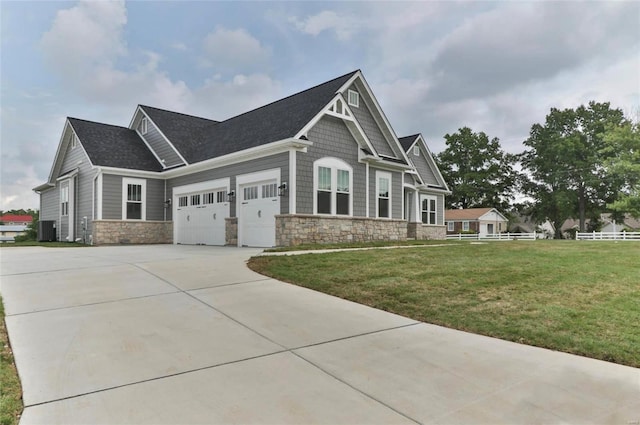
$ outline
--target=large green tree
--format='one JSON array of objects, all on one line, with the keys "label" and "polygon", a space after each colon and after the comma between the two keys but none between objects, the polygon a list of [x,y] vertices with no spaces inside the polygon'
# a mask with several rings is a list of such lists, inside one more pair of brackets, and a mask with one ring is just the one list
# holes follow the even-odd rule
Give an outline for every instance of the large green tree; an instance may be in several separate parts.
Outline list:
[{"label": "large green tree", "polygon": [[618,181],[620,189],[614,201],[606,206],[621,220],[627,212],[636,218],[640,217],[640,122],[625,121],[619,126],[610,125],[606,128],[604,136],[604,147],[600,153],[606,158],[604,162],[605,171],[610,179],[614,179]]},{"label": "large green tree", "polygon": [[475,133],[469,127],[465,127],[452,134],[445,134],[446,149],[437,156],[438,165],[452,192],[450,196],[446,197],[447,208],[495,207],[504,211],[510,206],[517,185],[518,175],[514,168],[516,157],[503,151],[498,138],[491,139],[483,132]]},{"label": "large green tree", "polygon": [[575,109],[560,110],[553,107],[547,116],[544,124],[534,124],[531,129],[530,136],[523,144],[528,148],[521,156],[522,165],[529,172],[530,180],[525,187],[527,192],[534,200],[534,213],[539,220],[550,219],[556,230],[556,237],[561,237],[561,226],[567,218],[578,218],[580,223],[580,230],[584,231],[587,218],[597,219],[599,215],[616,196],[620,188],[620,179],[607,173],[604,164],[610,154],[605,149],[604,135],[607,128],[620,126],[624,119],[623,112],[619,109],[612,109],[609,103],[590,102],[587,107],[583,105]]}]

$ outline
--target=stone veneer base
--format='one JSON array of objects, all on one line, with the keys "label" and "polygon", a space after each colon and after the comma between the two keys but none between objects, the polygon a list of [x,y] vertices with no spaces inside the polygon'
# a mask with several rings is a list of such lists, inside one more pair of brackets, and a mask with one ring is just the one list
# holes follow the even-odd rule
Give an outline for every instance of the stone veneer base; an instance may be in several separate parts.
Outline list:
[{"label": "stone veneer base", "polygon": [[[304,244],[321,244],[346,242],[389,241],[402,241],[408,238],[408,225],[414,224],[418,227],[426,227],[437,229],[432,238],[445,239],[445,226],[425,226],[415,223],[409,223],[405,220],[365,218],[361,217],[335,217],[295,214],[297,215],[276,215],[276,246],[294,246]],[[429,232],[420,230],[425,235]]]},{"label": "stone veneer base", "polygon": [[135,221],[113,220],[93,220],[93,245],[120,244],[168,244],[173,243],[173,223],[170,221]]}]

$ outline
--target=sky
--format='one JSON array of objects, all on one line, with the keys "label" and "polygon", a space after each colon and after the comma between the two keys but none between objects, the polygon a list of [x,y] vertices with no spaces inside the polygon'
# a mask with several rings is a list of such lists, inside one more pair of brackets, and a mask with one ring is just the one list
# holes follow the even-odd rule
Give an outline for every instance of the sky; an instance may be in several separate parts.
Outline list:
[{"label": "sky", "polygon": [[223,120],[360,68],[398,137],[422,132],[434,154],[446,149],[444,136],[466,126],[500,139],[504,151],[520,153],[533,123],[542,123],[551,108],[575,108],[590,101],[609,102],[632,117],[640,113],[640,1],[574,2],[561,1],[509,2],[331,2],[87,1],[73,2],[0,0],[0,209],[38,208],[38,196],[31,190],[47,180],[67,115],[127,127],[138,103],[218,120]]}]

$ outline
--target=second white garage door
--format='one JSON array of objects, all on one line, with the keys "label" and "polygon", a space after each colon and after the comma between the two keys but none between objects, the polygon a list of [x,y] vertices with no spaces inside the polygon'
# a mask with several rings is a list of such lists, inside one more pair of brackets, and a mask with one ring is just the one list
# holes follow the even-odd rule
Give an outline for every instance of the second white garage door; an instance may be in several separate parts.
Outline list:
[{"label": "second white garage door", "polygon": [[279,169],[269,172],[263,172],[239,177],[238,193],[239,221],[239,245],[254,247],[271,247],[275,245],[275,215],[280,214],[280,199],[278,195],[278,179],[271,176],[279,175]]}]

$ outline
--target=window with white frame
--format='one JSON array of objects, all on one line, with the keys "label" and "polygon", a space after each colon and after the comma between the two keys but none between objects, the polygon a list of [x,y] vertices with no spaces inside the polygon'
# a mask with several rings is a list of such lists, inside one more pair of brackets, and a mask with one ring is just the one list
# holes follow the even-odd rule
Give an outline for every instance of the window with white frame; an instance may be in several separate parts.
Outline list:
[{"label": "window with white frame", "polygon": [[278,196],[278,185],[275,183],[271,183],[273,184],[268,184],[262,185],[262,198],[273,198]]},{"label": "window with white frame", "polygon": [[135,179],[123,178],[123,219],[130,220],[146,220],[146,180],[142,179]]},{"label": "window with white frame", "polygon": [[465,231],[469,231],[469,221],[463,221],[462,224],[462,230]]},{"label": "window with white frame", "polygon": [[436,210],[437,204],[437,198],[432,196],[423,196],[421,204],[422,220],[423,224],[437,224],[436,221],[437,213],[436,215],[437,208]]},{"label": "window with white frame", "polygon": [[146,134],[148,130],[148,121],[146,117],[142,117],[142,118],[139,124],[138,129],[141,134]]},{"label": "window with white frame", "polygon": [[69,187],[68,183],[67,183],[60,188],[60,211],[62,216],[67,216],[69,213]]},{"label": "window with white frame", "polygon": [[319,214],[342,215],[351,215],[352,207],[352,199],[351,195],[352,181],[352,168],[343,161],[335,158],[324,158],[314,162],[314,213]]},{"label": "window with white frame", "polygon": [[450,220],[447,224],[447,227],[448,231],[453,232],[455,228],[455,222],[451,221]]},{"label": "window with white frame", "polygon": [[74,149],[76,147],[77,139],[76,135],[72,131],[71,136],[71,148]]},{"label": "window with white frame", "polygon": [[377,204],[377,218],[391,218],[391,184],[392,178],[390,173],[378,171],[376,173],[376,182]]},{"label": "window with white frame", "polygon": [[418,147],[417,145],[413,147],[413,155],[416,156],[420,156],[420,150],[419,145]]},{"label": "window with white frame", "polygon": [[220,191],[220,190],[216,192],[216,202],[218,203],[222,203],[227,202],[227,191],[225,190]]},{"label": "window with white frame", "polygon": [[178,206],[181,207],[186,207],[188,204],[188,196],[180,196],[178,199]]},{"label": "window with white frame", "polygon": [[355,107],[359,107],[359,93],[356,91],[352,90],[348,90],[348,104],[351,106]]},{"label": "window with white frame", "polygon": [[213,204],[215,201],[215,193],[213,192],[208,192],[203,194],[203,198],[202,201],[203,205]]}]

